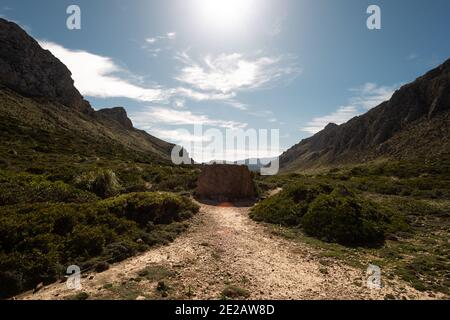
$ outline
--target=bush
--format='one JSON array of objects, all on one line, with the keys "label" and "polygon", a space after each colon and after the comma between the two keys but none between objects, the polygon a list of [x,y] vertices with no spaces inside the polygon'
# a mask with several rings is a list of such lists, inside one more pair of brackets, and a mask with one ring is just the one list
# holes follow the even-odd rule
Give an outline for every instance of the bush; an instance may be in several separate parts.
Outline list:
[{"label": "bush", "polygon": [[362,245],[367,245],[372,246],[384,243],[384,227],[387,217],[380,213],[374,205],[366,201],[357,198],[353,196],[343,196],[334,192],[329,195],[321,195],[314,200],[309,207],[308,211],[302,219],[302,226],[304,231],[309,235],[330,242],[334,242],[349,246]]},{"label": "bush", "polygon": [[99,170],[86,172],[75,178],[74,183],[78,188],[92,192],[99,196],[99,197],[106,198],[114,196],[118,194],[122,188],[116,175],[113,170],[105,169]]},{"label": "bush", "polygon": [[106,208],[120,217],[124,217],[128,219],[136,222],[145,227],[150,222],[157,224],[169,224],[176,221],[181,221],[191,217],[193,213],[197,212],[199,207],[188,198],[168,193],[152,193],[133,193],[121,196],[101,202]]},{"label": "bush", "polygon": [[185,229],[184,221],[200,209],[188,198],[168,193],[136,193],[85,204],[44,203],[0,207],[0,281],[2,289],[0,295],[4,298],[31,288],[41,282],[48,283],[57,279],[64,271],[64,266],[75,264],[84,267],[97,267],[99,262],[106,261],[111,263],[123,260],[146,248],[150,245],[166,243],[172,240]]},{"label": "bush", "polygon": [[393,215],[390,211],[357,196],[354,192],[343,185],[334,186],[322,183],[305,182],[290,184],[279,194],[259,202],[251,211],[250,216],[253,220],[283,225],[289,227],[300,227],[309,235],[325,241],[338,243],[350,246],[360,245],[371,246],[376,246],[384,242],[385,234],[405,228],[405,224],[401,215]]},{"label": "bush", "polygon": [[322,193],[330,192],[332,189],[327,185],[296,183],[290,185],[278,194],[272,197],[266,199],[260,202],[251,210],[250,217],[257,221],[264,221],[269,223],[278,224],[286,226],[299,226],[303,215],[307,212],[309,204],[318,196]]},{"label": "bush", "polygon": [[85,191],[80,190],[61,181],[48,181],[44,175],[37,175],[22,173],[19,174],[0,170],[0,206],[8,205],[12,205],[20,203],[58,202],[69,202],[82,203],[94,201],[98,199],[95,195]]}]

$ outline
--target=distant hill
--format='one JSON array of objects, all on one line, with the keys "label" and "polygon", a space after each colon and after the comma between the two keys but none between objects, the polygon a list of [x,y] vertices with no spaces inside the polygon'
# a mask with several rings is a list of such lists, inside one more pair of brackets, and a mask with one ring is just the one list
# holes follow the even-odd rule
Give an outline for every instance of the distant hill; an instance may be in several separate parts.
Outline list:
[{"label": "distant hill", "polygon": [[131,160],[151,161],[168,163],[174,145],[161,140],[141,130],[135,129],[124,108],[120,107],[95,111],[74,86],[70,71],[49,51],[42,49],[38,43],[16,24],[0,18],[0,111],[2,115],[0,119],[1,145],[0,150],[3,155],[9,152],[17,153],[18,158],[25,158],[39,152],[126,159]]},{"label": "distant hill", "polygon": [[280,158],[280,165],[283,171],[293,171],[347,164],[354,164],[381,158],[392,158],[406,160],[418,160],[434,159],[444,156],[448,156],[450,152],[450,59],[446,62],[413,82],[404,86],[397,91],[389,101],[384,102],[363,115],[354,118],[342,125],[330,124],[320,132],[287,150]]},{"label": "distant hill", "polygon": [[274,160],[278,157],[269,157],[265,158],[251,158],[243,160],[240,160],[229,162],[222,160],[213,160],[208,162],[208,164],[223,164],[227,163],[229,164],[244,165],[248,167],[250,171],[259,172],[261,168],[262,168],[272,163],[270,162]]}]

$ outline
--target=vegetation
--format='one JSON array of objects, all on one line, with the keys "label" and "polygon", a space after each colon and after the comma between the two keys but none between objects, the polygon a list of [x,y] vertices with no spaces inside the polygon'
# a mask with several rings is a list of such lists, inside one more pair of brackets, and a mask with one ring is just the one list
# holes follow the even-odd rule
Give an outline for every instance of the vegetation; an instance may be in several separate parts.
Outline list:
[{"label": "vegetation", "polygon": [[[343,167],[301,174],[293,173],[270,177],[258,177],[257,182],[262,190],[268,190],[280,187],[284,190],[274,196],[261,201],[256,205],[250,214],[254,220],[268,223],[272,232],[295,241],[302,241],[319,249],[323,258],[338,258],[353,266],[365,269],[369,263],[380,265],[386,281],[396,278],[405,280],[418,290],[438,292],[449,295],[450,246],[448,240],[450,233],[450,162],[444,157],[438,161],[432,162],[380,161],[364,165]],[[295,197],[300,193],[303,197]]]},{"label": "vegetation", "polygon": [[300,227],[308,234],[323,240],[352,246],[363,245],[375,246],[383,243],[387,233],[398,231],[402,225],[399,217],[395,219],[393,214],[384,210],[375,204],[358,196],[342,185],[335,186],[318,183],[306,183],[298,182],[288,186],[280,193],[257,204],[252,210],[250,215],[254,220],[294,227]]},{"label": "vegetation", "polygon": [[0,281],[2,285],[2,298],[33,287],[40,282],[48,283],[55,280],[64,274],[66,266],[74,264],[79,265],[84,269],[97,266],[100,261],[116,262],[126,258],[153,245],[172,241],[176,235],[186,229],[186,224],[182,222],[191,217],[199,208],[187,198],[176,194],[156,192],[158,193],[133,193],[83,204],[47,203],[24,204],[12,206],[5,206],[0,209]]}]

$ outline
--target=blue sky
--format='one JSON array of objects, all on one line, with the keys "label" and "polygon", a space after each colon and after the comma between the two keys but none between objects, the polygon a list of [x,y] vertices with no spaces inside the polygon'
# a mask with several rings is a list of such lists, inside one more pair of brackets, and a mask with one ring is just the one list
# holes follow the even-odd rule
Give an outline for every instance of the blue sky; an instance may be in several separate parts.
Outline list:
[{"label": "blue sky", "polygon": [[[321,129],[329,122],[342,123],[389,98],[394,90],[441,63],[450,57],[450,0],[417,1],[407,0],[384,1],[346,0],[208,0],[121,1],[117,0],[74,1],[54,0],[0,0],[0,16],[17,22],[45,47],[50,50],[71,69],[77,87],[96,109],[124,105],[135,125],[163,139],[187,146],[195,137],[177,130],[183,128],[193,133],[193,123],[201,123],[207,128],[280,129],[280,152]],[[71,3],[81,7],[81,30],[67,30],[66,25],[66,9]],[[373,3],[381,8],[382,30],[370,30],[366,27],[367,7]],[[267,156],[263,150],[258,156]]]}]

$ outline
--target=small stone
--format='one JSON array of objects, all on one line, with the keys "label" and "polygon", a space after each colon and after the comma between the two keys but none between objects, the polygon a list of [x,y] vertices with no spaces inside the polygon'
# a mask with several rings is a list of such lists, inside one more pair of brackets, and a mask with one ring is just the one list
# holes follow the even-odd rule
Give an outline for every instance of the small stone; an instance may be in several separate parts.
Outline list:
[{"label": "small stone", "polygon": [[37,293],[39,291],[44,288],[44,284],[42,282],[38,284],[35,288],[33,292],[33,293]]},{"label": "small stone", "polygon": [[138,301],[146,300],[146,297],[142,296],[138,296],[135,300],[140,300]]}]

